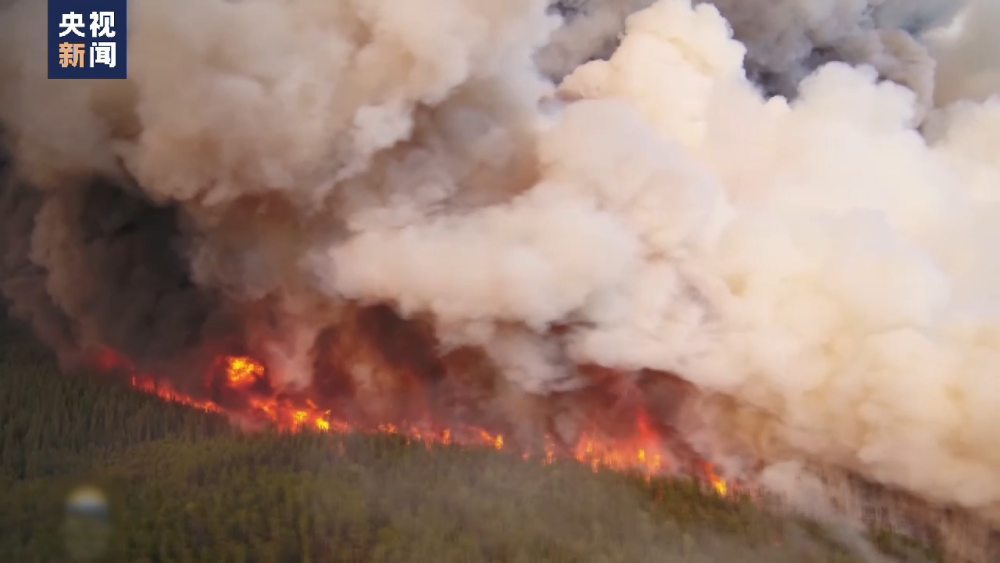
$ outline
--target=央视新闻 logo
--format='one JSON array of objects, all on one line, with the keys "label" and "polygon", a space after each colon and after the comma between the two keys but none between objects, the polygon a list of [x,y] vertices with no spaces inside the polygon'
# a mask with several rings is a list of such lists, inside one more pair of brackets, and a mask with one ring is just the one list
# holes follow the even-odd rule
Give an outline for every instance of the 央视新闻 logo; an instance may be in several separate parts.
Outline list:
[{"label": "\u592e\u89c6\u65b0\u95fb logo", "polygon": [[127,0],[48,0],[48,79],[127,79]]}]

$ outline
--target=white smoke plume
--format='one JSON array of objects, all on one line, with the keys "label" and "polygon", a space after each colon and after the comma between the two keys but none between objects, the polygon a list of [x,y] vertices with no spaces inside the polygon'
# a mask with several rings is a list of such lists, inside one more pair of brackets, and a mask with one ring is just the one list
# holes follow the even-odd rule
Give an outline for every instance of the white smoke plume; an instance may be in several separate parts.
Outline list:
[{"label": "white smoke plume", "polygon": [[[176,210],[180,218],[162,231],[176,233],[195,296],[221,300],[169,325],[202,327],[219,309],[253,309],[248,337],[289,389],[309,384],[327,329],[345,322],[349,303],[388,303],[401,315],[432,326],[441,352],[475,346],[518,388],[538,396],[587,387],[582,365],[610,367],[624,379],[643,369],[676,374],[705,391],[735,398],[724,414],[728,438],[770,461],[801,457],[834,464],[936,501],[983,510],[1000,508],[1000,444],[992,436],[1000,420],[1000,264],[992,252],[1000,240],[1000,103],[986,79],[954,88],[933,107],[934,62],[918,33],[958,11],[953,2],[783,2],[784,8],[744,16],[744,3],[662,0],[628,17],[626,33],[610,58],[572,67],[599,34],[585,25],[576,38],[543,0],[194,1],[134,0],[130,7],[130,79],[114,83],[50,82],[44,79],[43,8],[25,1],[4,14],[0,114],[14,155],[16,177],[34,183],[47,197],[31,232],[31,265],[45,269],[44,282],[54,306],[92,332],[108,332],[91,289],[73,282],[97,267],[80,253],[79,206],[94,195],[70,179],[99,173],[125,184],[134,198]],[[744,62],[795,85],[797,98],[769,97]],[[946,84],[959,84],[986,67],[952,62]],[[976,52],[983,40],[950,38],[950,53]],[[354,364],[350,376],[374,390],[370,368]],[[809,54],[822,46],[834,62],[816,67]],[[154,273],[134,280],[136,288],[163,278]],[[630,11],[611,3],[609,21]],[[554,36],[561,51],[544,50]],[[545,77],[567,74],[558,86]]]}]

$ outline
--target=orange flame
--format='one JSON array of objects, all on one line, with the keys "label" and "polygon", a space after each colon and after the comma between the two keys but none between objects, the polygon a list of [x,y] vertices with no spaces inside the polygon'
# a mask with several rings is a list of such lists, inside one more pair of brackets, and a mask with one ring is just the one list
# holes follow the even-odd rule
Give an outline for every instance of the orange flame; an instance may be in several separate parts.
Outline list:
[{"label": "orange flame", "polygon": [[[370,428],[364,428],[333,416],[330,410],[322,410],[310,398],[299,401],[272,397],[264,398],[250,396],[247,400],[249,411],[241,414],[260,417],[284,430],[298,431],[308,428],[324,432],[350,433],[355,432],[401,435],[409,443],[421,442],[428,447],[434,444],[481,445],[502,451],[508,449],[504,435],[473,427],[435,429],[433,424],[399,426],[394,424],[380,424]],[[602,439],[596,432],[584,433],[566,454],[570,457],[594,470],[638,471],[648,476],[663,473],[671,469],[670,457],[662,449],[660,436],[652,428],[646,412],[639,410],[635,434],[630,440],[619,441]],[[97,364],[103,369],[126,369],[132,374],[131,382],[134,387],[162,398],[206,411],[233,414],[212,401],[202,401],[180,394],[170,385],[138,372],[130,362],[110,350],[103,349],[97,357]],[[244,389],[265,378],[266,367],[254,358],[243,356],[226,356],[219,361],[225,369],[225,384],[232,389]],[[705,463],[704,476],[718,494],[725,496],[728,489],[726,481],[715,474],[713,465]],[[558,458],[556,442],[551,437],[547,439],[540,463],[553,464]],[[525,460],[533,456],[528,451],[520,454]]]},{"label": "orange flame", "polygon": [[131,379],[132,386],[148,393],[154,394],[165,400],[178,403],[208,412],[223,412],[221,408],[211,401],[199,401],[178,393],[168,383],[162,382],[158,382],[151,378],[143,376],[132,376]]},{"label": "orange flame", "polygon": [[705,463],[705,471],[710,483],[719,495],[726,496],[728,489],[726,480],[718,476],[714,471],[714,465],[710,463]]},{"label": "orange flame", "polygon": [[231,356],[225,358],[227,378],[230,384],[236,386],[242,386],[250,384],[258,380],[263,377],[265,370],[264,365],[250,357],[240,356]]}]

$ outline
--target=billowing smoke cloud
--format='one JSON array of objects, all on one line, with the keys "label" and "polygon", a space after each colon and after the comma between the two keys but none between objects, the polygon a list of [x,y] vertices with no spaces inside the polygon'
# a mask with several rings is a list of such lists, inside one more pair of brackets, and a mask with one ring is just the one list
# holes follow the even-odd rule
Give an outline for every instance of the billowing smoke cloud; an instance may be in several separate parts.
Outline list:
[{"label": "billowing smoke cloud", "polygon": [[949,21],[964,4],[963,0],[836,0],[832,1],[784,0],[765,2],[742,2],[738,0],[713,0],[715,4],[733,27],[737,36],[748,46],[747,67],[749,74],[774,93],[788,96],[794,94],[799,82],[821,65],[835,60],[875,67],[883,78],[904,84],[915,92],[922,103],[929,103],[933,93],[933,63],[921,39],[924,33]]},{"label": "billowing smoke cloud", "polygon": [[[526,417],[553,404],[529,397],[558,396],[561,410],[598,384],[655,395],[649,380],[677,375],[704,391],[731,397],[713,406],[732,443],[770,461],[801,457],[834,464],[931,499],[985,510],[1000,507],[1000,447],[992,436],[1000,420],[1000,294],[1000,264],[994,257],[1000,221],[1000,101],[991,97],[988,64],[961,66],[958,53],[975,52],[992,38],[920,35],[960,9],[954,2],[690,2],[686,0],[549,6],[544,0],[326,1],[133,1],[129,81],[49,83],[44,77],[43,7],[23,1],[4,15],[0,112],[16,164],[3,198],[5,238],[4,293],[57,344],[101,342],[149,359],[206,346],[211,334],[237,336],[275,371],[274,385],[291,390],[322,379],[388,411],[406,406],[388,400],[391,389],[445,389],[477,416]],[[946,79],[936,75],[930,52],[952,53]],[[620,43],[601,38],[637,8]]]},{"label": "billowing smoke cloud", "polygon": [[983,101],[1000,91],[1000,67],[994,54],[1000,46],[1000,41],[995,32],[1000,21],[1000,3],[990,0],[975,0],[947,27],[935,30],[928,35],[928,42],[937,64],[935,97],[940,106],[964,99]]},{"label": "billowing smoke cloud", "polygon": [[[695,0],[718,8],[747,50],[744,66],[749,78],[768,94],[795,97],[800,82],[823,64],[834,61],[871,66],[879,72],[881,78],[901,83],[916,93],[922,107],[929,106],[935,93],[935,61],[928,52],[928,46],[935,43],[933,36],[970,2],[962,0]],[[579,64],[596,57],[606,58],[615,49],[627,15],[653,4],[655,0],[559,0],[553,7],[568,17],[568,23],[556,32],[551,43],[539,58],[540,66],[552,75],[561,78]],[[960,45],[950,47],[951,59],[968,60],[974,51],[973,60],[985,61],[990,58],[982,39],[990,41],[991,20],[988,15],[995,9],[989,0],[974,2],[976,12],[968,15],[978,28],[961,33],[961,41],[970,43],[970,52],[959,53]],[[937,52],[939,62],[947,56]],[[967,78],[972,73],[959,71]]]}]

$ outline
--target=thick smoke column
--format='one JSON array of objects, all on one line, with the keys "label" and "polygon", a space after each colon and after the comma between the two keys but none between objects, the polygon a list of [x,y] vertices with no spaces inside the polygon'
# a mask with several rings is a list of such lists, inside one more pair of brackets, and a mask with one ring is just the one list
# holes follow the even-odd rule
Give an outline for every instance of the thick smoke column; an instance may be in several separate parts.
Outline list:
[{"label": "thick smoke column", "polygon": [[[604,22],[588,28],[584,5],[565,25],[543,0],[338,1],[254,2],[136,0],[131,7],[130,80],[118,83],[51,83],[44,79],[43,7],[23,1],[4,15],[0,112],[16,164],[4,193],[4,293],[39,326],[57,346],[102,341],[154,362],[180,349],[187,358],[226,336],[262,355],[284,389],[302,388],[333,361],[359,401],[379,402],[393,385],[379,374],[406,371],[416,388],[439,387],[461,372],[464,402],[491,404],[481,412],[524,417],[526,397],[562,396],[561,409],[596,386],[593,366],[604,366],[602,385],[642,391],[669,372],[726,399],[698,407],[721,420],[728,442],[771,461],[806,456],[936,500],[986,510],[1000,508],[1000,448],[992,435],[1000,419],[1000,336],[998,228],[1000,105],[983,87],[957,86],[942,100],[959,101],[971,89],[980,101],[933,107],[934,60],[927,53],[975,51],[976,41],[942,37],[929,52],[918,34],[958,8],[950,2],[789,2],[782,19],[749,21],[738,3],[664,0],[631,15],[620,46],[596,40],[618,18],[649,3],[612,2],[597,10]],[[460,370],[413,368],[464,353]],[[398,341],[425,342],[422,353],[391,347]],[[956,62],[946,84],[959,84],[967,76]],[[484,380],[482,364],[503,375],[500,384]],[[795,89],[794,101],[760,93]],[[381,344],[356,336],[382,331]]]}]

